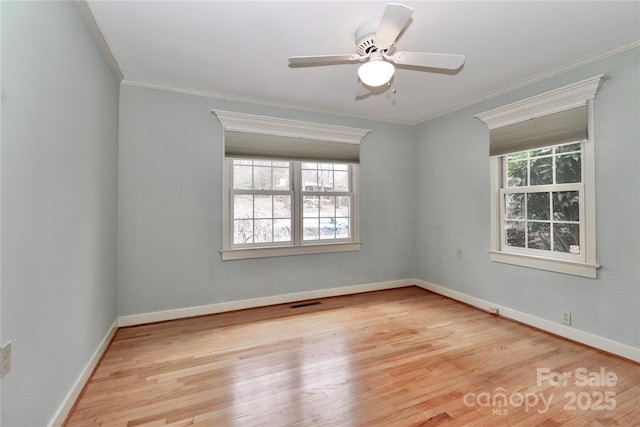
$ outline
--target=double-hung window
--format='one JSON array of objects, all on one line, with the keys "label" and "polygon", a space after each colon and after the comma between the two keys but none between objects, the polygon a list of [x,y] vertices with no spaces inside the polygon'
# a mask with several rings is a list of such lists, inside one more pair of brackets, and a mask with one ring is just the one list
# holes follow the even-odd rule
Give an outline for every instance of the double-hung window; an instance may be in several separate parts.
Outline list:
[{"label": "double-hung window", "polygon": [[231,203],[230,210],[233,222],[231,241],[231,248],[241,248],[300,245],[318,243],[348,243],[353,241],[353,232],[356,224],[355,205],[355,178],[357,166],[353,164],[263,160],[255,159],[226,159],[231,165]]},{"label": "double-hung window", "polygon": [[358,187],[359,143],[367,130],[293,121],[235,113],[215,111],[224,129],[223,206],[223,229],[222,258],[225,260],[360,250]]},{"label": "double-hung window", "polygon": [[300,199],[302,203],[302,242],[335,241],[349,242],[352,238],[352,227],[354,223],[353,209],[354,203],[354,171],[357,166],[353,165],[336,163],[334,164],[301,162],[300,167]]},{"label": "double-hung window", "polygon": [[582,147],[583,141],[565,144],[508,154],[501,157],[502,183],[500,190],[501,245],[503,250],[518,254],[530,254],[547,257],[585,262],[585,255],[581,245],[584,234],[584,184],[582,180]]},{"label": "double-hung window", "polygon": [[596,262],[595,227],[594,100],[602,75],[477,115],[490,128],[491,212],[491,257],[493,261],[594,278],[599,266]]},{"label": "double-hung window", "polygon": [[292,244],[293,240],[293,209],[294,195],[291,177],[292,173],[291,162],[283,161],[239,159],[234,159],[229,169],[232,174],[231,180],[231,215],[233,223],[232,240],[232,247],[245,247]]}]

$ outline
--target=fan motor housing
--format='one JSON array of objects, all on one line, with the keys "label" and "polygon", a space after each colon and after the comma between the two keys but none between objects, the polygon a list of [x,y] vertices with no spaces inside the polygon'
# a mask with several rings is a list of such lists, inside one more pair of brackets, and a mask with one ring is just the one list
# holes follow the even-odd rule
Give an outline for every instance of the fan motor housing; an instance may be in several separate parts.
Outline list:
[{"label": "fan motor housing", "polygon": [[[377,20],[365,23],[358,28],[355,33],[355,40],[358,54],[362,56],[367,56],[371,53],[379,50],[374,43],[374,39],[381,21]],[[395,42],[386,49],[381,51],[387,54],[390,54],[394,52],[396,48],[396,44]]]}]

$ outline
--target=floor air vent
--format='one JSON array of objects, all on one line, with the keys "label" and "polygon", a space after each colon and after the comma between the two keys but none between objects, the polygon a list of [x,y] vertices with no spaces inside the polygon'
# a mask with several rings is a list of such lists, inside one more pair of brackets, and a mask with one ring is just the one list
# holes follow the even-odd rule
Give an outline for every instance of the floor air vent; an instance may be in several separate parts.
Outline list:
[{"label": "floor air vent", "polygon": [[292,305],[289,307],[292,309],[296,309],[304,307],[319,305],[322,303],[319,301],[314,301],[312,302],[308,302]]}]

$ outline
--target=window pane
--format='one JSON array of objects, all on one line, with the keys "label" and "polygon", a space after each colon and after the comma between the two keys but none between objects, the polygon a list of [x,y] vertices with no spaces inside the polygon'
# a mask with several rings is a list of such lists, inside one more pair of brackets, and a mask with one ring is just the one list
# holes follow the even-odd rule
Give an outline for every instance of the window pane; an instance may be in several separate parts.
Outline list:
[{"label": "window pane", "polygon": [[556,182],[560,184],[563,183],[577,183],[582,181],[581,172],[581,158],[580,153],[573,153],[571,154],[560,155],[556,157]]},{"label": "window pane", "polygon": [[303,196],[303,217],[319,217],[319,196]]},{"label": "window pane", "polygon": [[273,242],[286,242],[292,240],[291,235],[291,219],[278,219],[273,222],[274,226],[273,237]]},{"label": "window pane", "polygon": [[580,254],[580,245],[579,224],[574,224],[554,223],[554,250],[558,252]]},{"label": "window pane", "polygon": [[527,196],[527,219],[532,220],[550,220],[550,193],[528,193]]},{"label": "window pane", "polygon": [[569,191],[565,192],[553,192],[553,219],[559,221],[579,221],[579,191]]},{"label": "window pane", "polygon": [[333,191],[333,170],[322,170],[318,172],[319,181],[318,186],[320,191]]},{"label": "window pane", "polygon": [[315,240],[319,239],[319,218],[305,218],[303,221],[303,229],[304,227],[303,236],[303,240]]},{"label": "window pane", "polygon": [[558,146],[556,148],[556,153],[564,153],[576,151],[581,151],[581,142],[577,142],[579,143],[575,143]]},{"label": "window pane", "polygon": [[524,193],[506,193],[505,196],[505,218],[510,219],[524,219],[525,204],[524,203]]},{"label": "window pane", "polygon": [[349,191],[349,175],[348,171],[334,171],[334,191]]},{"label": "window pane", "polygon": [[252,166],[248,166],[240,165],[234,163],[233,178],[233,189],[252,189]]},{"label": "window pane", "polygon": [[272,167],[256,166],[254,168],[254,189],[268,190],[272,188]]},{"label": "window pane", "polygon": [[528,247],[534,249],[547,250],[551,250],[550,237],[550,223],[540,223],[536,222],[534,223],[528,223]]},{"label": "window pane", "polygon": [[526,160],[528,157],[528,152],[524,151],[526,152],[519,152],[507,155],[507,159],[509,162],[513,161],[522,160]]},{"label": "window pane", "polygon": [[253,217],[253,195],[234,195],[234,219],[247,219]]},{"label": "window pane", "polygon": [[531,157],[535,157],[552,154],[553,147],[549,147],[545,148],[538,149],[531,151]]},{"label": "window pane", "polygon": [[275,197],[274,202],[274,207],[273,214],[274,218],[292,218],[291,207],[291,196],[285,195],[280,195]]},{"label": "window pane", "polygon": [[325,217],[331,217],[335,216],[335,201],[336,197],[332,196],[322,196],[321,199],[320,216]]},{"label": "window pane", "polygon": [[255,195],[254,198],[254,218],[273,218],[273,196],[269,195]]},{"label": "window pane", "polygon": [[524,222],[517,221],[507,221],[505,227],[506,235],[506,239],[507,245],[515,247],[525,247],[525,229]]},{"label": "window pane", "polygon": [[553,184],[553,162],[552,157],[541,157],[543,158],[538,158],[531,161],[530,172],[530,185],[542,185]]},{"label": "window pane", "polygon": [[507,187],[515,187],[524,186],[528,185],[527,176],[528,176],[527,169],[527,160],[522,161],[509,161],[507,164]]},{"label": "window pane", "polygon": [[336,218],[320,218],[320,239],[335,239],[336,227]]},{"label": "window pane", "polygon": [[316,191],[318,186],[318,177],[317,170],[313,169],[314,170],[302,169],[302,185],[304,191]]},{"label": "window pane", "polygon": [[254,221],[254,243],[264,243],[273,241],[272,226],[272,219],[262,219]]},{"label": "window pane", "polygon": [[234,244],[242,244],[253,243],[253,220],[234,220],[234,233],[233,238]]},{"label": "window pane", "polygon": [[336,238],[349,238],[351,237],[350,230],[350,219],[346,218],[336,218]]},{"label": "window pane", "polygon": [[344,196],[340,197],[338,197],[338,205],[336,208],[336,216],[341,217],[350,217],[350,197]]},{"label": "window pane", "polygon": [[272,188],[279,190],[290,190],[290,176],[289,171],[291,170],[287,167],[288,168],[273,168],[273,181]]}]

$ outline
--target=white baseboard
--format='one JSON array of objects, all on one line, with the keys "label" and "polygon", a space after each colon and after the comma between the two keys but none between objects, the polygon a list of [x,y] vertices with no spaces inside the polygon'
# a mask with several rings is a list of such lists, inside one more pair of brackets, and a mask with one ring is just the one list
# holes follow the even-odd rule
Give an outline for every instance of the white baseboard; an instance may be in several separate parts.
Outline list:
[{"label": "white baseboard", "polygon": [[94,370],[98,364],[117,330],[117,319],[112,325],[78,378],[72,388],[63,401],[63,403],[58,410],[49,424],[49,427],[59,427],[63,425],[77,399]]},{"label": "white baseboard", "polygon": [[607,352],[636,362],[640,363],[640,349],[599,336],[528,314],[456,291],[437,285],[420,280],[414,279],[413,284],[422,288],[462,302],[486,311],[493,312],[497,309],[500,316],[514,320],[539,329]]},{"label": "white baseboard", "polygon": [[353,294],[388,289],[411,286],[415,285],[415,280],[411,279],[388,281],[334,288],[293,293],[213,304],[133,315],[121,316],[118,320],[118,326],[123,327],[204,315],[279,304],[283,304],[300,301],[314,299]]}]

